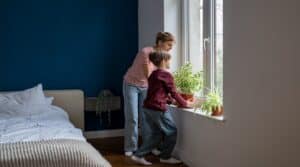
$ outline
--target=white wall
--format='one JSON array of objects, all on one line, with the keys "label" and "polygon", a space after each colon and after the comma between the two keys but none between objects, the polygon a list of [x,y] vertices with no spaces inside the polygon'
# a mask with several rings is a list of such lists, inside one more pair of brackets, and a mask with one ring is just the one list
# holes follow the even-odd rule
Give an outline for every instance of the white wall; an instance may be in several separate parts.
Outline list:
[{"label": "white wall", "polygon": [[175,112],[179,130],[179,137],[177,150],[182,159],[192,167],[273,167],[300,166],[300,111],[299,107],[300,93],[300,72],[299,59],[300,53],[299,47],[300,31],[299,11],[300,1],[294,0],[283,1],[279,0],[224,0],[224,94],[225,116],[227,121],[223,123],[211,120],[186,112]]},{"label": "white wall", "polygon": [[[180,10],[181,0],[139,0],[138,10],[139,16],[138,15],[139,21],[139,49],[140,49],[146,46],[153,46],[155,43],[155,39],[157,32],[164,31],[171,32],[176,38],[176,44],[171,51],[172,59],[171,67],[171,71],[173,71],[180,65],[181,59],[181,51],[179,46],[181,45],[180,41],[181,31],[180,27],[181,25],[179,20],[181,19],[181,12]],[[170,12],[164,12],[168,10]]]},{"label": "white wall", "polygon": [[157,32],[165,30],[164,29],[164,19],[163,15],[164,15],[163,5],[164,1],[162,0],[139,0],[138,3],[138,22],[139,28],[138,26],[139,36],[139,49],[140,49],[146,46],[153,46],[155,43],[155,39]]},{"label": "white wall", "polygon": [[182,26],[180,21],[181,19],[181,0],[164,0],[164,31],[166,31],[172,33],[176,38],[176,43],[171,51],[172,58],[171,65],[171,71],[175,71],[181,64],[182,60],[182,52],[180,47],[182,43],[181,42],[181,26]]}]

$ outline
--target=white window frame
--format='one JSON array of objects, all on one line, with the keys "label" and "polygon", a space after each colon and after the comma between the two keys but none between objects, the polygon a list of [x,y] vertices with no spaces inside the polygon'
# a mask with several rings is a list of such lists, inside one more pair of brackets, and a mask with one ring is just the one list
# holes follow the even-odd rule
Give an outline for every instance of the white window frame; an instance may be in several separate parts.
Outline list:
[{"label": "white window frame", "polygon": [[183,0],[180,2],[182,2],[181,6],[183,7],[182,10],[182,23],[183,23],[181,28],[182,30],[182,38],[181,36],[182,42],[182,64],[184,64],[186,62],[190,61],[189,46],[189,14],[188,10],[189,4],[189,0]]},{"label": "white window frame", "polygon": [[[203,0],[203,8],[207,9],[203,11],[203,16],[203,69],[205,73],[204,72],[205,87],[211,89],[211,90],[215,88],[216,82],[216,40],[215,36],[216,32],[216,16],[215,12],[216,8],[216,0]],[[181,36],[182,42],[182,64],[183,64],[191,60],[189,50],[189,38],[190,34],[189,29],[189,0],[182,0],[181,4],[182,6],[182,32]],[[206,90],[204,90],[204,93],[206,93]]]}]

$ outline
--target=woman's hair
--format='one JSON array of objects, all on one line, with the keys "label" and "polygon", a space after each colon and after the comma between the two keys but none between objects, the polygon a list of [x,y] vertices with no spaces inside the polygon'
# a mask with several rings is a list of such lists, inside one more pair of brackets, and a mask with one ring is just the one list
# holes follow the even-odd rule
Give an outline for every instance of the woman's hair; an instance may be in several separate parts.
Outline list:
[{"label": "woman's hair", "polygon": [[171,59],[171,55],[169,53],[162,51],[155,51],[151,53],[150,52],[149,59],[155,66],[160,66],[160,65],[162,61]]},{"label": "woman's hair", "polygon": [[171,33],[167,32],[158,32],[156,36],[156,45],[158,45],[160,41],[163,42],[171,41],[175,41],[175,38]]}]

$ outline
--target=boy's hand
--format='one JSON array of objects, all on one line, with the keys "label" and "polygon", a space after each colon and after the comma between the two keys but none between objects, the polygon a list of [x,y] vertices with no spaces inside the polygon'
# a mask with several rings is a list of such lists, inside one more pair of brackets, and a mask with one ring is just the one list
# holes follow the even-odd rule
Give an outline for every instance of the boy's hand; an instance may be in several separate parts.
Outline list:
[{"label": "boy's hand", "polygon": [[186,101],[187,105],[188,106],[183,107],[185,106],[182,106],[178,105],[179,108],[192,108],[196,105],[195,104],[196,101],[194,97],[192,100],[188,100]]}]

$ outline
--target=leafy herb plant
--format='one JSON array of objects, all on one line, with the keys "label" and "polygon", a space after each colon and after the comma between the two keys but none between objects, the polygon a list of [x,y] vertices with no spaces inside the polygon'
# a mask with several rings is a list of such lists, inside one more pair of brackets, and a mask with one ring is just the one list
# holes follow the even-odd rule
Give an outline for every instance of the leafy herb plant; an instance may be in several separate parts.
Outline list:
[{"label": "leafy herb plant", "polygon": [[213,89],[215,90],[212,90],[207,94],[205,102],[201,105],[201,109],[206,112],[210,114],[212,113],[214,108],[219,108],[223,106],[223,101],[220,91],[217,89]]},{"label": "leafy herb plant", "polygon": [[193,72],[191,63],[188,63],[184,65],[174,73],[174,78],[176,86],[179,91],[180,92],[186,94],[193,94],[203,89],[203,83],[204,85],[203,78],[203,71],[201,71],[194,73]]}]

